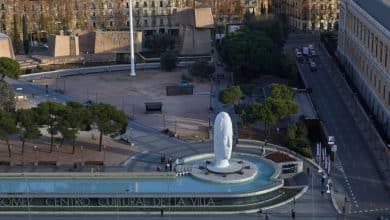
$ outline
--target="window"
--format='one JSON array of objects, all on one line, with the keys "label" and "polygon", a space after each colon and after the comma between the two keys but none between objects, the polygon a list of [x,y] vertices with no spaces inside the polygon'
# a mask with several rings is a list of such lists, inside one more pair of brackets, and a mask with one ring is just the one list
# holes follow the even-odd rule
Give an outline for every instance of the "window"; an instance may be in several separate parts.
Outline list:
[{"label": "window", "polygon": [[144,7],[147,7],[147,2],[144,2]]},{"label": "window", "polygon": [[163,1],[160,1],[160,7],[163,7]]},{"label": "window", "polygon": [[135,5],[136,8],[139,8],[139,2],[137,1]]},{"label": "window", "polygon": [[161,17],[160,22],[160,26],[163,26],[164,25],[164,21]]},{"label": "window", "polygon": [[0,7],[2,9],[0,10],[5,10],[5,7],[3,3],[2,3]]},{"label": "window", "polygon": [[148,26],[148,20],[146,19],[144,19],[144,26]]}]

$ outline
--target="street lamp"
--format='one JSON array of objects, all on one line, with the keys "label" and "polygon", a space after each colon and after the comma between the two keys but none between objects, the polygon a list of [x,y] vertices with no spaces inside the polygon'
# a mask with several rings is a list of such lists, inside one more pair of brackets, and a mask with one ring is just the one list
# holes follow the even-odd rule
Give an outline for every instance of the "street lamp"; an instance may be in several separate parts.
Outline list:
[{"label": "street lamp", "polygon": [[35,151],[34,155],[35,153],[35,161],[34,165],[37,166],[38,165],[37,156],[37,152],[38,146],[34,145],[33,149],[34,147],[34,153]]},{"label": "street lamp", "polygon": [[130,76],[136,76],[135,69],[135,65],[134,48],[134,34],[133,25],[132,4],[132,0],[128,0],[129,8],[129,19],[130,37],[130,48],[131,66],[131,71]]}]

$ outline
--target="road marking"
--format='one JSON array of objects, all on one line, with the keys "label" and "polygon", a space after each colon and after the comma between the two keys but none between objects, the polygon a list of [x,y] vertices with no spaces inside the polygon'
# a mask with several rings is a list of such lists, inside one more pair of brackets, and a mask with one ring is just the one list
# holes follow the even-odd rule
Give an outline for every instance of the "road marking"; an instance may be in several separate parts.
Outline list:
[{"label": "road marking", "polygon": [[377,212],[387,211],[389,210],[388,206],[387,208],[383,208],[377,209],[379,208],[375,209],[368,209],[360,210],[351,212],[349,213],[355,214],[360,213]]}]

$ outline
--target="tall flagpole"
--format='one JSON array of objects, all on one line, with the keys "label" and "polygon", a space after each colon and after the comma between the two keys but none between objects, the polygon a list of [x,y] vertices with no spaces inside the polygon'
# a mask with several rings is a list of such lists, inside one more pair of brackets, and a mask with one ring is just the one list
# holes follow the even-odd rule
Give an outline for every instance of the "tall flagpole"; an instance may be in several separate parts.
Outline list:
[{"label": "tall flagpole", "polygon": [[134,47],[134,36],[133,23],[132,0],[128,0],[129,6],[129,17],[130,35],[130,47],[131,65],[131,71],[130,76],[136,76],[135,69],[135,64]]}]

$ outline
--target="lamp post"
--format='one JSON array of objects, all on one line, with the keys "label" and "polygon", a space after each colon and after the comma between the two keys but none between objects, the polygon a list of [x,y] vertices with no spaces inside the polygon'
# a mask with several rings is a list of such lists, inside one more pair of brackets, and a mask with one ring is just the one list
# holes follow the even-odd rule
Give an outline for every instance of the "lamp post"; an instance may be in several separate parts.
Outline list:
[{"label": "lamp post", "polygon": [[37,156],[37,152],[38,146],[34,145],[33,149],[34,147],[34,153],[35,151],[34,155],[35,153],[35,160],[34,165],[37,166],[38,166]]},{"label": "lamp post", "polygon": [[128,0],[129,6],[129,19],[130,37],[130,49],[131,67],[131,71],[130,76],[136,76],[135,69],[135,65],[134,48],[134,36],[133,23],[132,0]]}]

